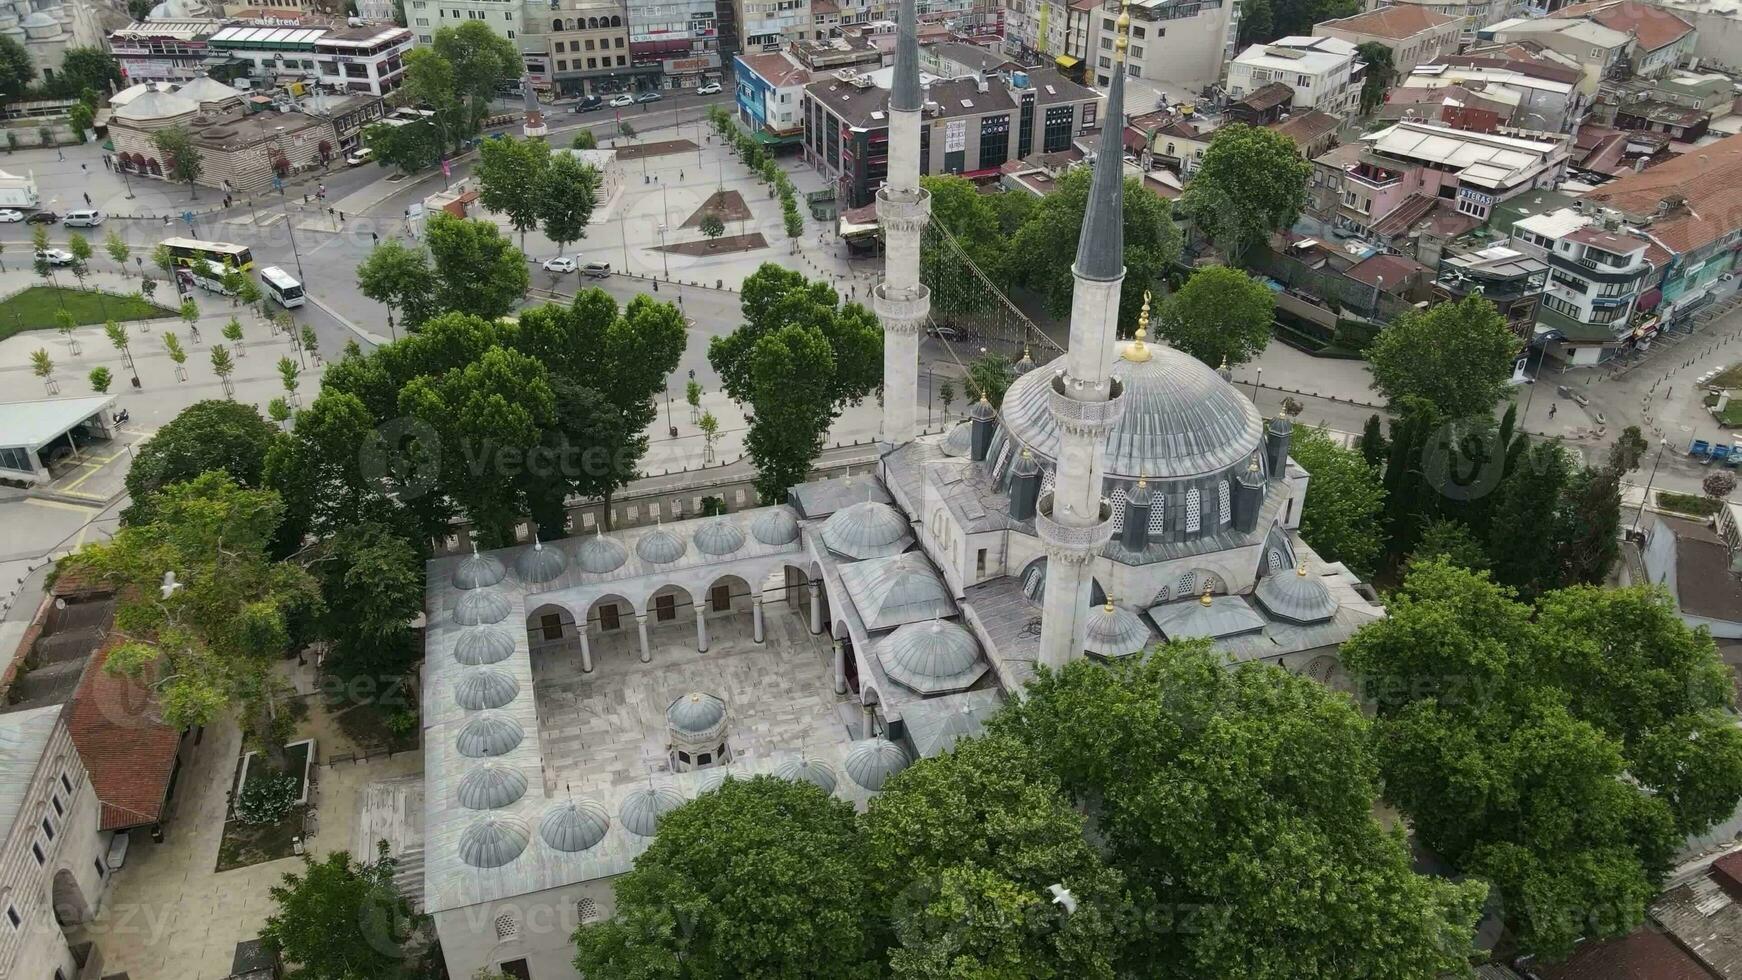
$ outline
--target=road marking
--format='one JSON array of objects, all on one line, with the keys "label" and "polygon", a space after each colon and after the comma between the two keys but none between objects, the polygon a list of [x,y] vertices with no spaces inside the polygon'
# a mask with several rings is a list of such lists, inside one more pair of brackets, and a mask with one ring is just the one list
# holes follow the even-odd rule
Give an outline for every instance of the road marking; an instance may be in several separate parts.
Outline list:
[{"label": "road marking", "polygon": [[94,505],[79,504],[63,501],[34,498],[24,498],[24,503],[37,506],[74,512],[82,514],[101,509]]},{"label": "road marking", "polygon": [[58,492],[70,492],[86,480],[100,471],[111,461],[121,454],[116,453],[103,457],[88,458],[78,463],[79,467],[91,466],[90,470],[71,482],[62,487],[58,488]]}]

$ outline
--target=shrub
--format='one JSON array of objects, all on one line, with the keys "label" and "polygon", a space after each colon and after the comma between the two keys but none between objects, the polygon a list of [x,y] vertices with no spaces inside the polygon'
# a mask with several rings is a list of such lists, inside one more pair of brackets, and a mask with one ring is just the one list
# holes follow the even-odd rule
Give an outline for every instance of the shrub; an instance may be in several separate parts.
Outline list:
[{"label": "shrub", "polygon": [[256,776],[251,774],[235,803],[236,818],[246,824],[271,824],[282,820],[296,803],[298,794],[298,781],[294,776],[273,773]]}]

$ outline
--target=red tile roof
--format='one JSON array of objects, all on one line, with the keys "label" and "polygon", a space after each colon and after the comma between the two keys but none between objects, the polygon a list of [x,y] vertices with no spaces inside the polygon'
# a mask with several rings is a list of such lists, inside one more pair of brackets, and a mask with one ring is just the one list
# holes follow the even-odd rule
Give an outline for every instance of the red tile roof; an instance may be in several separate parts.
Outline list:
[{"label": "red tile roof", "polygon": [[1643,927],[1617,940],[1581,943],[1567,961],[1557,964],[1532,966],[1531,972],[1545,980],[1713,980],[1713,975],[1678,944],[1654,928]]},{"label": "red tile roof", "polygon": [[1426,267],[1420,263],[1401,255],[1375,254],[1345,271],[1345,276],[1370,286],[1378,286],[1388,293],[1399,292],[1406,288],[1411,278],[1426,272]]},{"label": "red tile roof", "polygon": [[1269,128],[1287,137],[1302,149],[1310,146],[1327,134],[1336,131],[1341,125],[1341,121],[1335,117],[1318,110],[1307,110],[1292,114],[1287,118],[1271,124]]},{"label": "red tile roof", "polygon": [[739,55],[738,60],[744,62],[755,74],[774,87],[784,87],[811,80],[811,72],[802,66],[795,63],[784,54],[776,52],[744,55]]},{"label": "red tile roof", "polygon": [[101,804],[99,829],[111,831],[156,823],[161,819],[181,735],[161,720],[158,706],[147,684],[108,672],[104,667],[114,645],[94,654],[88,661],[68,713],[68,728]]},{"label": "red tile roof", "polygon": [[1559,18],[1587,18],[1604,26],[1623,33],[1634,33],[1641,48],[1646,51],[1653,51],[1676,42],[1693,30],[1692,25],[1672,13],[1637,0],[1592,0],[1568,5],[1551,16]]},{"label": "red tile roof", "polygon": [[1330,27],[1353,33],[1358,33],[1395,40],[1403,40],[1451,23],[1458,19],[1412,4],[1384,7],[1347,17],[1322,22],[1314,29]]},{"label": "red tile roof", "polygon": [[1717,240],[1742,223],[1742,135],[1733,135],[1664,161],[1638,173],[1628,173],[1589,192],[1585,199],[1612,207],[1636,218],[1654,217],[1646,233],[1677,253],[1687,253]]}]

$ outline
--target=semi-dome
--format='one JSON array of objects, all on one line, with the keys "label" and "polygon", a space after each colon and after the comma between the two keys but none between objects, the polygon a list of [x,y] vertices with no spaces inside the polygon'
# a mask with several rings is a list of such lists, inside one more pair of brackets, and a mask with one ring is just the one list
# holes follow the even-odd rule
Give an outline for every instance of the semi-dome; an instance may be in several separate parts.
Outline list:
[{"label": "semi-dome", "polygon": [[799,527],[796,518],[787,507],[777,507],[766,512],[755,519],[751,526],[751,534],[762,544],[772,546],[783,546],[796,540],[799,535]]},{"label": "semi-dome", "polygon": [[841,580],[851,601],[867,630],[878,631],[954,615],[957,611],[948,586],[937,571],[918,553],[907,553],[884,558],[846,564],[840,568]]},{"label": "semi-dome", "polygon": [[499,708],[509,703],[519,694],[518,682],[507,672],[491,667],[474,667],[466,670],[455,683],[454,690],[455,701],[461,707],[468,710],[482,710]]},{"label": "semi-dome", "polygon": [[821,533],[824,544],[832,551],[851,559],[861,560],[897,554],[905,550],[912,540],[908,522],[890,505],[876,501],[862,501],[838,511],[824,522]]},{"label": "semi-dome", "polygon": [[929,695],[964,690],[985,674],[988,668],[981,658],[978,643],[967,629],[952,621],[934,620],[927,623],[913,623],[899,627],[879,644],[880,660],[885,672],[891,679],[919,693]]},{"label": "semi-dome", "polygon": [[523,852],[530,838],[527,827],[519,819],[505,815],[491,814],[480,818],[462,831],[459,841],[460,858],[467,864],[475,868],[486,869],[501,867],[512,862]]},{"label": "semi-dome", "polygon": [[463,592],[455,603],[453,619],[458,625],[471,626],[500,622],[511,613],[511,604],[507,598],[497,593],[481,590]]},{"label": "semi-dome", "polygon": [[[1105,474],[1111,478],[1133,480],[1145,474],[1153,481],[1220,474],[1244,462],[1262,441],[1262,421],[1253,404],[1233,386],[1196,358],[1165,345],[1147,344],[1147,358],[1132,361],[1123,354],[1111,364],[1111,374],[1121,380],[1125,404],[1122,415],[1109,433],[1105,445]],[[1058,460],[1059,431],[1049,404],[1056,372],[1064,370],[1066,360],[1062,356],[1044,367],[1018,377],[1007,391],[1000,410],[1008,438],[1053,461]]]},{"label": "semi-dome", "polygon": [[873,738],[856,743],[849,751],[844,759],[843,766],[848,776],[856,783],[867,790],[874,792],[880,791],[889,778],[906,768],[911,762],[906,751],[898,745],[884,738]]},{"label": "semi-dome", "polygon": [[717,790],[728,781],[747,781],[753,778],[751,773],[731,766],[723,766],[707,770],[700,780],[698,786],[700,792],[707,792]]},{"label": "semi-dome", "polygon": [[957,458],[964,458],[970,456],[972,439],[972,423],[964,421],[954,425],[946,435],[941,444],[941,451],[947,456]]},{"label": "semi-dome", "polygon": [[726,705],[721,699],[711,694],[692,692],[676,699],[669,705],[666,714],[667,723],[675,731],[686,734],[698,735],[710,732],[724,721],[726,713]]},{"label": "semi-dome", "polygon": [[627,559],[627,553],[622,544],[615,539],[603,537],[601,532],[585,538],[576,549],[577,564],[585,572],[596,574],[610,573],[621,567]]},{"label": "semi-dome", "polygon": [[810,783],[820,788],[826,793],[833,793],[838,783],[837,777],[833,768],[823,761],[806,757],[786,761],[776,768],[776,775],[783,779]]},{"label": "semi-dome", "polygon": [[684,798],[675,790],[667,787],[649,788],[634,790],[624,800],[619,809],[619,819],[624,828],[640,836],[651,837],[655,835],[662,818],[684,804]]},{"label": "semi-dome", "polygon": [[458,589],[468,590],[494,586],[502,581],[507,573],[503,564],[496,556],[475,552],[462,558],[456,567],[452,579],[453,583]]},{"label": "semi-dome", "polygon": [[687,547],[681,538],[661,526],[639,538],[636,544],[636,553],[642,560],[657,564],[666,564],[677,561],[685,554]]},{"label": "semi-dome", "polygon": [[603,805],[591,799],[569,800],[556,803],[547,809],[540,821],[539,834],[546,844],[557,851],[572,853],[588,850],[599,843],[608,831],[611,822],[608,813]]},{"label": "semi-dome", "polygon": [[722,556],[732,554],[745,544],[745,534],[734,522],[723,519],[717,519],[703,524],[694,532],[692,539],[700,552],[712,556]]},{"label": "semi-dome", "polygon": [[1084,650],[1088,654],[1105,658],[1125,657],[1140,652],[1149,644],[1151,637],[1150,631],[1135,613],[1109,601],[1092,609],[1086,621]]},{"label": "semi-dome", "polygon": [[468,666],[481,666],[499,662],[513,655],[514,641],[511,635],[499,627],[483,625],[464,627],[460,630],[454,646],[454,656],[457,661]]},{"label": "semi-dome", "polygon": [[524,796],[529,782],[523,771],[517,767],[493,761],[467,771],[461,778],[456,791],[456,799],[461,806],[473,810],[492,810],[510,806]]},{"label": "semi-dome", "polygon": [[461,755],[470,758],[481,758],[501,756],[515,749],[524,738],[524,729],[517,721],[508,716],[493,712],[488,712],[468,719],[456,738],[456,747]]},{"label": "semi-dome", "polygon": [[1335,615],[1339,604],[1318,576],[1310,575],[1303,563],[1292,572],[1284,571],[1264,576],[1253,593],[1260,606],[1272,617],[1303,625],[1326,621]]},{"label": "semi-dome", "polygon": [[567,560],[563,552],[554,546],[548,548],[535,538],[533,547],[522,553],[516,561],[516,572],[523,581],[536,584],[548,582],[560,576],[566,568]]}]

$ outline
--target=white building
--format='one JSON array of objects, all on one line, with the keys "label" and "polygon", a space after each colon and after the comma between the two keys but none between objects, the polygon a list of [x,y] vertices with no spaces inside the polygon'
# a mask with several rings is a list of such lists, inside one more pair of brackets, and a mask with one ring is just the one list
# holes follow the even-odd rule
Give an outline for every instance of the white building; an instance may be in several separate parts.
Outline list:
[{"label": "white building", "polygon": [[1238,98],[1273,82],[1287,85],[1294,93],[1293,106],[1295,110],[1314,109],[1345,119],[1357,108],[1364,65],[1357,57],[1355,45],[1337,38],[1290,36],[1269,44],[1250,46],[1228,65],[1227,90],[1230,98]]},{"label": "white building", "polygon": [[[1131,24],[1125,64],[1128,77],[1170,87],[1174,97],[1195,92],[1219,78],[1224,60],[1232,55],[1237,33],[1237,0],[1201,0],[1187,3],[1180,0],[1137,0],[1129,5]],[[1116,32],[1117,8],[1096,6],[1090,15],[1092,76],[1097,86],[1104,87],[1110,83]]]},{"label": "white building", "polygon": [[741,51],[745,53],[776,52],[792,41],[814,39],[813,16],[809,0],[733,0],[734,15]]},{"label": "white building", "polygon": [[211,50],[248,63],[253,77],[268,85],[298,79],[331,90],[384,95],[398,87],[404,75],[404,55],[414,45],[413,31],[389,25],[333,30],[322,28],[292,28],[229,26],[219,31],[206,41]]},{"label": "white building", "polygon": [[210,51],[208,40],[226,27],[222,21],[207,19],[174,21],[147,20],[113,32],[108,37],[108,47],[126,82],[131,83],[158,81],[186,82],[204,73]]},{"label": "white building", "polygon": [[432,44],[435,31],[445,27],[456,27],[468,21],[481,21],[496,33],[514,42],[523,31],[523,13],[521,0],[405,0],[406,21],[416,36],[417,44]]},{"label": "white building", "polygon": [[61,68],[68,47],[100,46],[103,37],[96,6],[78,1],[41,3],[30,0],[8,0],[0,5],[0,35],[10,37],[25,50],[42,81],[50,81]]},{"label": "white building", "polygon": [[1550,274],[1537,310],[1537,335],[1553,334],[1555,339],[1547,348],[1550,353],[1573,365],[1597,364],[1655,333],[1640,322],[1638,304],[1660,270],[1652,257],[1668,255],[1643,234],[1627,229],[1615,218],[1568,208],[1523,218],[1512,227],[1512,247],[1547,261]]},{"label": "white building", "polygon": [[1323,21],[1313,27],[1314,36],[1335,37],[1357,46],[1370,42],[1378,43],[1391,50],[1394,69],[1400,74],[1407,74],[1418,65],[1435,63],[1443,55],[1456,53],[1463,28],[1459,18],[1437,12],[1422,6],[1403,4],[1385,7],[1348,17]]}]

